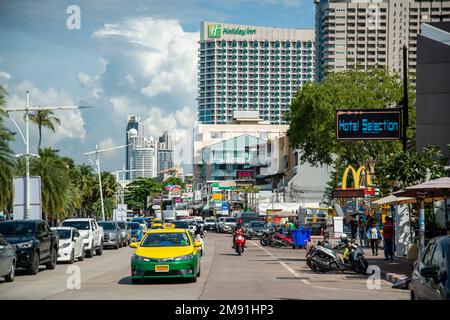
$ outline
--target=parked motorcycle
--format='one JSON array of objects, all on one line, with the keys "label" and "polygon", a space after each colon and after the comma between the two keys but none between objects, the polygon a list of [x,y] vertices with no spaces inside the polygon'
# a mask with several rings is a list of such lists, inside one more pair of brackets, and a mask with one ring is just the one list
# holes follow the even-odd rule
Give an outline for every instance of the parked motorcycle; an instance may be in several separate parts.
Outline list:
[{"label": "parked motorcycle", "polygon": [[245,236],[241,234],[238,234],[237,236],[236,234],[234,247],[236,251],[236,252],[239,256],[244,252],[245,248]]},{"label": "parked motorcycle", "polygon": [[272,238],[271,245],[276,248],[277,248],[292,246],[296,247],[295,246],[291,237],[283,234],[278,233],[274,233],[272,236]]},{"label": "parked motorcycle", "polygon": [[324,246],[318,246],[309,250],[307,257],[307,265],[315,272],[328,272],[334,270],[344,271],[347,270],[352,270],[358,273],[366,274],[368,266],[368,262],[364,256],[363,250],[357,246],[354,242],[350,242],[346,245],[350,251],[348,254],[348,258],[344,260],[343,255],[345,247],[343,246],[338,246],[332,249]]}]

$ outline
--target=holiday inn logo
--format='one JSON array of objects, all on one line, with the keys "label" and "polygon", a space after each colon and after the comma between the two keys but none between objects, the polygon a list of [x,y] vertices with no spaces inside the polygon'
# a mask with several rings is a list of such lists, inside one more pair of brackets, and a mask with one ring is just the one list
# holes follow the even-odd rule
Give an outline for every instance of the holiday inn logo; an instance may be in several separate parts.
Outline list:
[{"label": "holiday inn logo", "polygon": [[224,27],[222,28],[221,24],[210,24],[212,25],[208,25],[208,38],[221,38],[223,33],[223,35],[238,35],[240,36],[253,35],[257,34],[256,33],[256,28],[252,28],[248,27],[244,28],[236,27]]},{"label": "holiday inn logo", "polygon": [[208,38],[220,38],[221,36],[221,30],[222,32],[221,25],[219,24],[211,24],[213,25],[208,25]]}]

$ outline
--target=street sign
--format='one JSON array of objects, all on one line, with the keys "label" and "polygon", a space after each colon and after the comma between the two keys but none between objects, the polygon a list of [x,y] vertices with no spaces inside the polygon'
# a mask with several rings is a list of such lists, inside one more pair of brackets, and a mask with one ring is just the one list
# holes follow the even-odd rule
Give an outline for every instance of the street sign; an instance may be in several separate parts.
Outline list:
[{"label": "street sign", "polygon": [[364,193],[364,189],[334,189],[332,192],[332,198],[363,198],[365,194]]},{"label": "street sign", "polygon": [[365,110],[337,110],[336,117],[336,134],[337,140],[394,140],[401,139],[401,114],[400,109],[367,109]]},{"label": "street sign", "polygon": [[222,196],[223,198],[222,194],[218,193],[212,195],[213,200],[220,200],[218,201],[222,200]]},{"label": "street sign", "polygon": [[236,173],[236,179],[239,180],[253,180],[254,178],[254,174],[253,170],[237,170]]},{"label": "street sign", "polygon": [[229,207],[227,202],[223,202],[222,205],[222,210],[229,210]]},{"label": "street sign", "polygon": [[[26,197],[25,189],[26,181],[25,177],[14,177],[13,180],[13,216],[14,220],[20,220],[25,218],[25,195]],[[30,176],[29,184],[30,188],[30,215],[27,219],[42,219],[41,194],[41,176]]]}]

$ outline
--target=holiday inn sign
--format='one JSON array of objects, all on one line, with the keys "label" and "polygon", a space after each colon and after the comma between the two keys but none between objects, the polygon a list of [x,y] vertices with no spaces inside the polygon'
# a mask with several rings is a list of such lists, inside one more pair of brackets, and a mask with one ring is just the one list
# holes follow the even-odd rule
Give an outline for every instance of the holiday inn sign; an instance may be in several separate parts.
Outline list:
[{"label": "holiday inn sign", "polygon": [[208,38],[219,38],[223,35],[238,35],[243,36],[248,35],[252,35],[256,34],[256,28],[252,28],[248,27],[247,28],[233,27],[234,28],[223,27],[219,24],[212,24],[208,25]]}]

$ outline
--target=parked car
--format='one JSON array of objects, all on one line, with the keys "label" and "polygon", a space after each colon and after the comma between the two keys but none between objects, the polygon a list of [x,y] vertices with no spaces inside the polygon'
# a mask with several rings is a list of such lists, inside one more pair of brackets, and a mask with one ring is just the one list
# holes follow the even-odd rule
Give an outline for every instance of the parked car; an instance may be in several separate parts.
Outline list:
[{"label": "parked car", "polygon": [[142,238],[144,233],[143,230],[142,226],[137,222],[128,222],[127,225],[131,228],[130,233],[130,243],[132,242],[136,242],[141,241]]},{"label": "parked car", "polygon": [[16,264],[16,246],[8,242],[2,234],[0,234],[0,277],[4,277],[5,281],[10,282],[14,281]]},{"label": "parked car", "polygon": [[244,232],[247,239],[258,238],[265,232],[266,232],[270,229],[269,228],[268,224],[262,221],[250,221],[244,228]]},{"label": "parked car", "polygon": [[85,257],[85,253],[83,239],[77,229],[72,227],[59,227],[55,228],[51,228],[58,233],[59,241],[59,246],[57,262],[67,262],[71,264],[77,259],[80,261],[83,261]]},{"label": "parked car", "polygon": [[206,218],[205,221],[204,226],[205,230],[214,230],[215,228],[216,219],[214,218]]},{"label": "parked car", "polygon": [[416,263],[412,276],[410,287],[412,300],[450,300],[450,279],[449,275],[450,271],[450,235],[435,238],[430,240],[423,254]]},{"label": "parked car", "polygon": [[117,222],[115,221],[100,221],[98,224],[102,227],[104,231],[103,244],[104,247],[114,247],[116,250],[122,247],[123,247],[123,242],[121,234],[121,230]]},{"label": "parked car", "polygon": [[125,246],[129,245],[131,236],[131,227],[128,226],[126,222],[122,221],[119,221],[117,222],[121,230],[121,234],[124,247]]},{"label": "parked car", "polygon": [[60,225],[60,227],[73,227],[77,229],[83,238],[84,248],[86,252],[86,257],[90,258],[93,257],[94,253],[99,256],[103,254],[103,240],[104,232],[102,227],[100,227],[95,219],[87,218],[79,218],[75,219],[68,219],[63,221]]},{"label": "parked car", "polygon": [[52,231],[46,222],[42,220],[16,220],[12,221],[6,221],[0,222],[0,232],[9,243],[16,245],[16,268],[25,268],[31,274],[37,274],[39,270],[39,265],[45,264],[47,269],[55,269],[58,252],[58,236],[56,232]]}]

